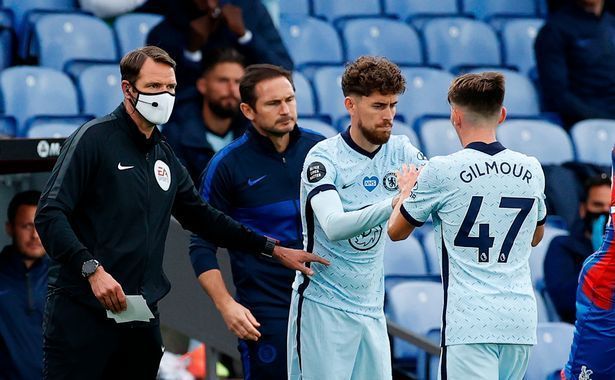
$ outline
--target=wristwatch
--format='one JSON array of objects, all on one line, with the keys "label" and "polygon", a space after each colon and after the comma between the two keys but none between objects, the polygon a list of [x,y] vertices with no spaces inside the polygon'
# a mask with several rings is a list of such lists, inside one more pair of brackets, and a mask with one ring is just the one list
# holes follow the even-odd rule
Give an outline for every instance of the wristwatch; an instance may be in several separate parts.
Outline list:
[{"label": "wristwatch", "polygon": [[83,263],[81,273],[84,278],[87,278],[93,274],[97,269],[100,265],[100,262],[94,259],[90,259],[92,260],[88,260]]},{"label": "wristwatch", "polygon": [[279,241],[275,239],[268,237],[267,236],[267,241],[266,241],[264,249],[261,253],[261,255],[262,255],[269,258],[273,258],[273,253],[275,246],[279,244]]}]

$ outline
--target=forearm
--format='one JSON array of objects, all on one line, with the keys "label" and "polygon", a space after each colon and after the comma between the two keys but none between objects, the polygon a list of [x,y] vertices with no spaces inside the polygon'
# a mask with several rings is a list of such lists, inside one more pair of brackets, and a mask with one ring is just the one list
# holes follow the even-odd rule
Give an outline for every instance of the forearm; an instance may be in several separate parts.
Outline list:
[{"label": "forearm", "polygon": [[330,240],[334,241],[347,239],[357,235],[386,221],[389,217],[392,211],[391,203],[393,199],[389,198],[360,210],[346,212],[343,208],[341,201],[337,192],[332,190],[328,190],[315,195],[311,200],[311,205],[322,229]]},{"label": "forearm", "polygon": [[414,226],[408,222],[401,212],[401,208],[407,196],[401,195],[396,202],[388,224],[388,234],[391,240],[396,241],[405,239],[414,231]]},{"label": "forearm", "polygon": [[228,302],[234,301],[225,284],[219,269],[213,269],[205,272],[198,276],[198,280],[201,286],[212,300],[218,310],[222,310]]}]

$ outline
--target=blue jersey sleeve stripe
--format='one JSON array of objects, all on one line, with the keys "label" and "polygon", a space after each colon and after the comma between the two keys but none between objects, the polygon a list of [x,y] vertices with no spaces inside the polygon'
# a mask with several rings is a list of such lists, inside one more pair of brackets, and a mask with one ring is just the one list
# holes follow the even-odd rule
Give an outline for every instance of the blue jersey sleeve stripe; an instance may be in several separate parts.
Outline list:
[{"label": "blue jersey sleeve stripe", "polygon": [[426,222],[422,222],[418,221],[411,216],[408,212],[403,205],[402,205],[400,209],[400,212],[402,215],[408,222],[409,223],[416,227],[421,227]]},{"label": "blue jersey sleeve stripe", "polygon": [[212,159],[209,164],[207,168],[201,184],[200,191],[201,196],[204,200],[209,201],[210,199],[211,189],[214,176],[221,162],[227,155],[247,142],[248,138],[247,134],[244,133],[241,137],[230,144],[217,153]]},{"label": "blue jersey sleeve stripe", "polygon": [[541,226],[545,224],[547,219],[547,217],[546,215],[543,219],[537,222],[537,226]]},{"label": "blue jersey sleeve stripe", "polygon": [[338,191],[334,185],[330,184],[324,184],[316,187],[310,191],[306,199],[306,203],[309,204],[312,198],[319,193],[322,192],[330,190]]}]

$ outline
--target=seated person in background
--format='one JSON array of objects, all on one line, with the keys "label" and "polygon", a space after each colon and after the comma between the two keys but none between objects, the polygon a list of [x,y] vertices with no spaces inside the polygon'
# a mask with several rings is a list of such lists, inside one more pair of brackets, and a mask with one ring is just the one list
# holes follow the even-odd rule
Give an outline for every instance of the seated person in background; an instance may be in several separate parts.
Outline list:
[{"label": "seated person in background", "polygon": [[201,174],[214,154],[244,132],[249,123],[239,110],[240,101],[239,86],[240,80],[244,73],[243,57],[236,51],[232,49],[220,49],[205,57],[203,75],[196,81],[196,86],[200,95],[178,106],[174,112],[171,119],[163,128],[163,133],[179,158],[187,169],[194,182],[198,184]]},{"label": "seated person in background", "polygon": [[201,73],[201,62],[213,49],[231,47],[239,51],[246,59],[246,65],[261,63],[268,63],[284,67],[289,70],[293,70],[293,63],[267,10],[260,1],[248,0],[219,1],[215,0],[182,0],[175,2],[164,0],[150,0],[145,6],[151,9],[158,8],[166,18],[151,30],[147,39],[147,45],[155,45],[166,50],[177,63],[178,97],[182,98],[187,86],[193,84]]},{"label": "seated person in background", "polygon": [[540,31],[535,42],[535,48],[537,67],[546,108],[550,111],[558,112],[562,118],[567,129],[577,121],[593,118],[615,119],[615,16],[604,11],[604,0],[576,0],[564,6],[550,18]]},{"label": "seated person in background", "polygon": [[[605,224],[609,211],[611,181],[608,175],[604,174],[587,179],[582,201],[579,206],[579,213],[580,219],[570,228],[570,235],[556,237],[551,241],[545,257],[544,266],[544,279],[547,291],[562,321],[574,324],[575,318],[575,305],[579,274],[586,258],[599,248]],[[593,235],[597,235],[597,239],[592,239]],[[603,214],[606,218],[600,218]]]},{"label": "seated person in background", "polygon": [[38,191],[27,191],[16,194],[8,205],[8,219],[5,226],[7,234],[12,238],[12,244],[5,246],[0,255],[0,380],[33,380],[42,378],[43,344],[42,334],[43,312],[47,288],[48,266],[48,259],[34,226],[34,218],[40,194]]}]

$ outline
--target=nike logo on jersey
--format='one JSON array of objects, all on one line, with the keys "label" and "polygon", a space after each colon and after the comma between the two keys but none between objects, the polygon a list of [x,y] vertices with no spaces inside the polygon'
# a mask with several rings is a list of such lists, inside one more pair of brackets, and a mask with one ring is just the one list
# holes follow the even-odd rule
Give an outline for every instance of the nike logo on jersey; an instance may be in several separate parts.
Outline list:
[{"label": "nike logo on jersey", "polygon": [[118,162],[118,164],[117,169],[121,171],[131,169],[135,167],[133,166],[124,166],[120,163],[122,162]]},{"label": "nike logo on jersey", "polygon": [[267,175],[263,175],[263,176],[256,179],[248,179],[248,186],[253,186],[267,177]]},{"label": "nike logo on jersey", "polygon": [[345,183],[342,187],[342,189],[346,189],[354,185],[356,183],[354,182],[346,184]]}]

